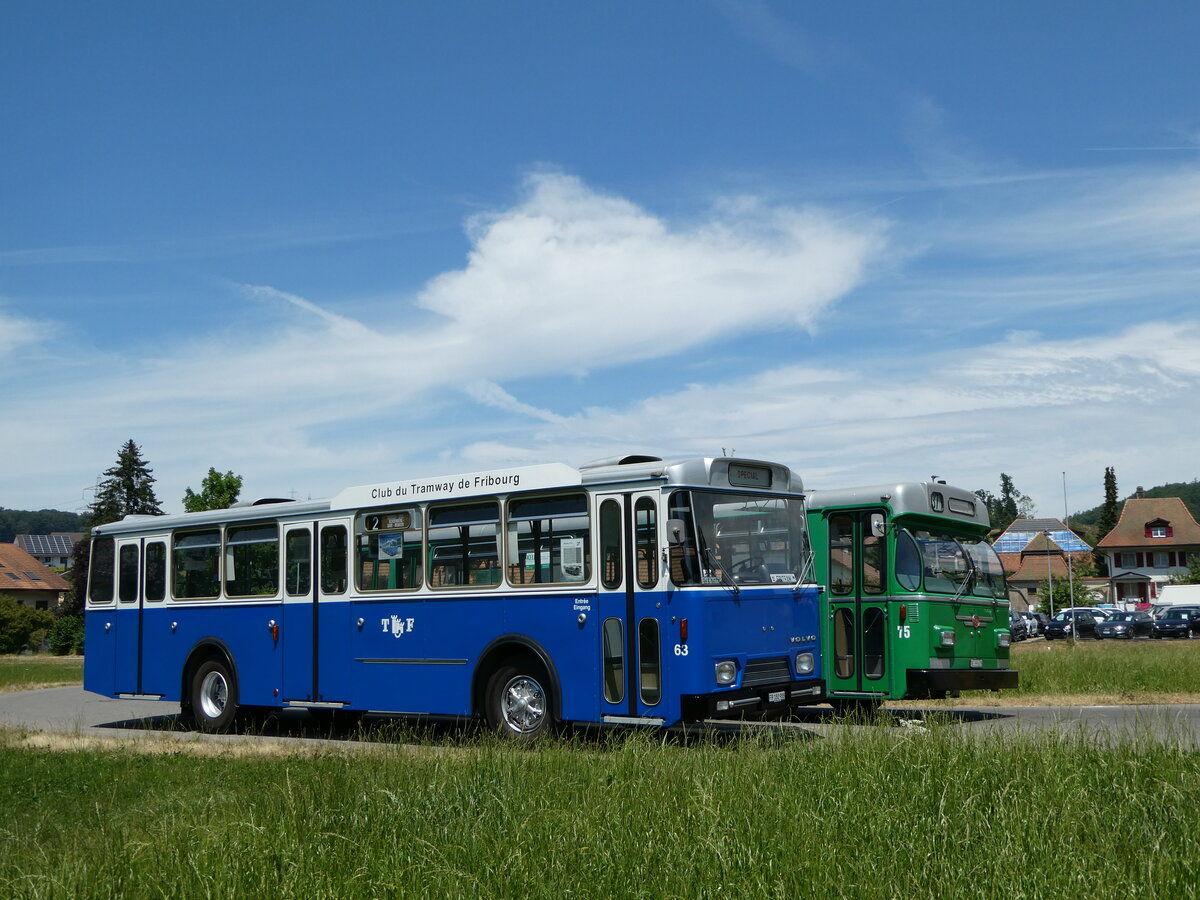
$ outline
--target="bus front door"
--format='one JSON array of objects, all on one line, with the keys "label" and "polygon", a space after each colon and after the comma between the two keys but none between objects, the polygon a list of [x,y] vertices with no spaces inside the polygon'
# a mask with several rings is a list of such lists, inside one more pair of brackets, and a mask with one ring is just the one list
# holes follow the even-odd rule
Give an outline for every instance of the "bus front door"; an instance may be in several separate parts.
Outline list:
[{"label": "bus front door", "polygon": [[663,707],[664,694],[663,633],[658,587],[662,575],[658,534],[658,492],[601,495],[598,499],[598,517],[600,528],[600,583],[598,603],[600,622],[600,708],[603,722],[656,724],[664,718]]},{"label": "bus front door", "polygon": [[827,693],[832,697],[878,697],[888,692],[887,669],[886,538],[873,533],[870,516],[882,514],[882,510],[831,512],[828,517],[828,582],[825,593],[827,612],[826,625]]}]

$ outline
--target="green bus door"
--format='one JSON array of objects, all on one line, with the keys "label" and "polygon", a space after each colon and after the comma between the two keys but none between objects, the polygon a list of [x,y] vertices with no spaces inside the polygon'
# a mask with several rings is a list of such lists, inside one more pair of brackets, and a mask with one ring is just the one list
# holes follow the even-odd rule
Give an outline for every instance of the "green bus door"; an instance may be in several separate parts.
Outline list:
[{"label": "green bus door", "polygon": [[825,596],[826,612],[826,658],[827,692],[832,696],[879,695],[888,693],[887,670],[886,537],[874,533],[871,516],[882,519],[883,509],[830,512],[828,516],[828,582]]}]

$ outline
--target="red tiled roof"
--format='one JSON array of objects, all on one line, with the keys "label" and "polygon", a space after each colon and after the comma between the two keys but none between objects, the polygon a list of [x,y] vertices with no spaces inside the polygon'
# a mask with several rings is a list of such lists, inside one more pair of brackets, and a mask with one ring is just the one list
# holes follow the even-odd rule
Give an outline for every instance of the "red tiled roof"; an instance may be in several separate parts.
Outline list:
[{"label": "red tiled roof", "polygon": [[[1161,498],[1131,498],[1125,501],[1120,518],[1116,526],[1100,540],[1097,546],[1104,549],[1132,547],[1164,547],[1181,545],[1200,545],[1200,526],[1193,517],[1181,498],[1175,497]],[[1173,533],[1169,538],[1146,537],[1146,526],[1152,522],[1164,522],[1170,525]]]},{"label": "red tiled roof", "polygon": [[14,544],[0,543],[0,593],[27,590],[54,591],[65,591],[70,589],[69,583],[61,576],[38,561],[22,548]]},{"label": "red tiled roof", "polygon": [[1012,571],[1005,565],[1006,571],[1012,572],[1007,577],[1009,581],[1023,582],[1038,581],[1044,581],[1047,577],[1047,558],[1049,558],[1049,569],[1053,579],[1067,578],[1068,574],[1065,556],[1055,555],[1038,555],[1026,555]]}]

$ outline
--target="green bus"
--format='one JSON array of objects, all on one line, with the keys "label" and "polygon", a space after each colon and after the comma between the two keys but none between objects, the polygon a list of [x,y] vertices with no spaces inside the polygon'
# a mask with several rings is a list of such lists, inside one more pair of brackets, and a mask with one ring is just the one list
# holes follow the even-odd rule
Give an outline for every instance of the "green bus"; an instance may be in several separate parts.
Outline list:
[{"label": "green bus", "polygon": [[821,587],[821,639],[828,701],[843,709],[878,706],[883,700],[942,698],[968,690],[1016,689],[1019,675],[1010,666],[1009,604],[1003,567],[987,539],[989,520],[986,508],[974,494],[937,480],[852,488],[809,491],[809,517],[818,583]]}]

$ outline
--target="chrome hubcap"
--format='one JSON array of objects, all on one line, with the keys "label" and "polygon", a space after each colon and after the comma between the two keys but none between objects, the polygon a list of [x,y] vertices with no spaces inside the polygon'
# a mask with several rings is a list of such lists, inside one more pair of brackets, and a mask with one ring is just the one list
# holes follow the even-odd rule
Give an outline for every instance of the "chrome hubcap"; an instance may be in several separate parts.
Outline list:
[{"label": "chrome hubcap", "polygon": [[200,706],[206,717],[210,719],[216,719],[220,717],[226,706],[228,698],[228,686],[223,674],[214,671],[207,674],[202,681],[200,692]]},{"label": "chrome hubcap", "polygon": [[518,675],[508,681],[503,690],[501,700],[501,712],[506,726],[515,732],[524,734],[536,731],[546,716],[545,694],[540,684],[533,678],[526,675]]}]

